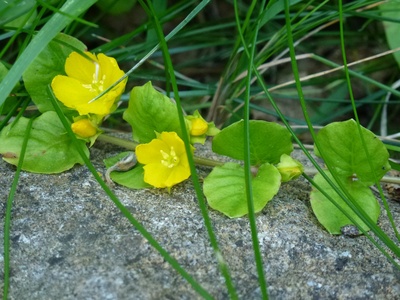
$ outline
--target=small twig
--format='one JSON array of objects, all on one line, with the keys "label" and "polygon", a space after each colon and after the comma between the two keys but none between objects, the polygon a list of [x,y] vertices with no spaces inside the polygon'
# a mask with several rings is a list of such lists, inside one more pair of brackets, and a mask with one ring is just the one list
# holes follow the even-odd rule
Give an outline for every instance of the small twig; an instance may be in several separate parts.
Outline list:
[{"label": "small twig", "polygon": [[129,152],[129,154],[124,157],[115,164],[106,170],[105,177],[107,183],[109,186],[113,186],[114,184],[113,180],[111,178],[111,172],[116,171],[127,171],[133,168],[137,163],[137,161],[136,156],[134,152]]},{"label": "small twig", "polygon": [[[395,49],[386,51],[378,54],[361,59],[348,64],[346,65],[349,67],[368,61],[384,56],[391,54],[395,52],[400,51],[400,47]],[[323,71],[302,77],[301,76],[300,81],[304,81],[322,76],[338,71],[343,70],[344,66],[343,65],[329,70]],[[273,91],[281,88],[287,86],[289,86],[295,83],[295,81],[291,80],[268,89],[268,91]],[[301,56],[301,59],[308,58],[313,58],[314,54],[310,53],[309,54],[305,54]]]}]

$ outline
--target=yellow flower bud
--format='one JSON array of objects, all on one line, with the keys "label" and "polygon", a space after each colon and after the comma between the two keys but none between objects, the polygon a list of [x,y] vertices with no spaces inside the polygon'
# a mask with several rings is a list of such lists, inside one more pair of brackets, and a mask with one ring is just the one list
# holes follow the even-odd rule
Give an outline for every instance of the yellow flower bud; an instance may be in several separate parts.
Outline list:
[{"label": "yellow flower bud", "polygon": [[194,118],[190,120],[191,122],[190,135],[193,136],[200,136],[206,134],[208,130],[208,124],[204,119],[200,118]]},{"label": "yellow flower bud", "polygon": [[276,166],[281,175],[281,180],[282,182],[286,182],[297,178],[303,173],[304,169],[302,164],[288,155],[284,154],[283,153],[280,159],[280,163]]},{"label": "yellow flower bud", "polygon": [[71,126],[72,131],[77,135],[82,138],[89,138],[97,134],[97,127],[95,127],[91,121],[87,119],[82,119],[73,123]]}]

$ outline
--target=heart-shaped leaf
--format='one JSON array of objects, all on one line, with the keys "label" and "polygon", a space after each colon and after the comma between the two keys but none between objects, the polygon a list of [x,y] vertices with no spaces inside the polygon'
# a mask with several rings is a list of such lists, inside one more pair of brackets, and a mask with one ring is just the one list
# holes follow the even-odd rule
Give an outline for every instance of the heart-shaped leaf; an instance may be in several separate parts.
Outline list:
[{"label": "heart-shaped leaf", "polygon": [[[23,74],[23,78],[25,86],[33,101],[41,112],[54,111],[54,108],[49,93],[48,95],[47,87],[56,75],[65,74],[64,66],[66,60],[70,53],[76,50],[84,51],[86,47],[83,43],[69,35],[59,33],[36,58],[29,66]],[[61,103],[60,104],[64,112],[70,112],[71,110],[67,108]]]},{"label": "heart-shaped leaf", "polygon": [[[328,125],[321,129],[317,136],[317,140],[318,144],[322,149],[323,158],[328,166],[333,167],[340,176],[350,178],[356,175],[359,180],[367,185],[371,185],[379,181],[390,168],[389,160],[389,154],[386,148],[380,140],[370,131],[361,127],[362,140],[356,123],[353,119],[342,122],[335,122]],[[316,155],[321,156],[320,151],[316,148]],[[367,152],[365,150],[363,145],[362,139],[364,140]]]},{"label": "heart-shaped leaf", "polygon": [[[341,227],[348,225],[354,225],[338,208],[317,189],[313,188],[310,196],[312,208],[319,222],[332,234],[341,234]],[[352,197],[369,216],[374,222],[377,222],[380,212],[380,208],[378,203],[370,189],[370,188],[361,183],[357,180],[344,179],[343,182],[345,188]],[[335,202],[337,203],[359,223],[364,230],[368,231],[369,227],[363,222],[359,218],[346,203],[334,190],[330,184],[325,180],[321,174],[317,174],[314,178],[315,183],[323,190],[334,199]],[[329,172],[325,172],[334,183],[335,181]]]},{"label": "heart-shaped leaf", "polygon": [[[84,164],[83,160],[61,122],[56,112],[49,111],[34,120],[32,126],[22,168],[24,170],[32,172],[49,174],[62,172],[71,168],[77,163]],[[29,119],[21,117],[18,121],[8,125],[0,133],[0,153],[5,161],[13,165],[17,165],[20,157],[20,153]],[[84,141],[78,141],[79,145],[83,149],[87,156],[89,156],[89,151]]]},{"label": "heart-shaped leaf", "polygon": [[[222,166],[214,168],[212,172],[205,178],[203,187],[204,193],[210,206],[214,209],[219,211],[231,218],[240,217],[248,213],[248,208],[247,204],[244,169],[239,164],[233,163],[227,163]],[[261,211],[268,202],[272,199],[279,189],[281,181],[281,176],[278,170],[273,165],[266,163],[259,167],[257,175],[252,178],[253,198],[255,212]]]},{"label": "heart-shaped leaf", "polygon": [[[280,125],[275,123],[257,120],[251,120],[249,125],[250,135],[250,160],[252,165],[260,165],[264,163],[270,163],[274,164],[279,162],[282,154],[286,154],[288,155],[293,151],[293,147],[290,134],[286,128]],[[242,120],[225,128],[214,137],[212,145],[213,151],[219,154],[224,155],[240,160],[244,160],[244,122]]]},{"label": "heart-shaped leaf", "polygon": [[170,98],[155,90],[150,82],[149,82],[142,86],[133,88],[130,95],[129,105],[122,116],[132,127],[133,135],[133,139],[141,143],[147,143],[156,137],[155,131],[156,132],[160,133],[164,131],[175,132],[182,137],[178,114],[177,106]]}]

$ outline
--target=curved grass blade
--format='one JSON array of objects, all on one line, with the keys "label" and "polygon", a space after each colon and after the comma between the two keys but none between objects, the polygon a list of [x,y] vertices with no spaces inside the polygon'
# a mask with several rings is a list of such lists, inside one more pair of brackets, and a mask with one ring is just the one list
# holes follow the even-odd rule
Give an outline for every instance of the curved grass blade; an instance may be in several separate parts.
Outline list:
[{"label": "curved grass blade", "polygon": [[[339,0],[339,18],[341,49],[344,68],[344,72],[346,77],[346,81],[348,86],[348,90],[354,115],[357,123],[357,127],[359,134],[366,156],[370,157],[371,153],[369,153],[368,148],[365,141],[364,136],[361,132],[361,127],[358,115],[355,101],[353,93],[347,61],[345,45],[344,36],[344,20],[343,5],[342,0]],[[399,240],[400,236],[396,227],[385,196],[383,192],[382,188],[379,182],[375,182],[376,187],[377,186],[386,211],[387,211],[389,220],[396,236]],[[372,165],[371,159],[368,159],[370,170],[374,177],[376,172]],[[370,226],[372,225],[377,228],[377,225],[373,222],[371,222]],[[352,202],[353,201],[350,196],[349,198]]]},{"label": "curved grass blade", "polygon": [[18,163],[16,172],[12,183],[7,201],[6,208],[4,227],[4,276],[3,299],[5,300],[7,299],[10,282],[10,237],[11,219],[11,215],[12,205],[14,197],[17,187],[26,151],[32,125],[34,118],[31,118],[28,124],[25,132],[25,136],[21,147],[20,158]]},{"label": "curved grass blade", "polygon": [[[210,241],[212,247],[221,271],[224,277],[231,299],[237,299],[237,295],[229,271],[228,267],[219,248],[217,239],[215,234],[213,231],[211,222],[208,211],[195,166],[193,155],[191,154],[189,136],[187,131],[183,114],[181,109],[178,109],[178,114],[187,155],[191,171],[191,176],[200,208]],[[153,17],[156,30],[160,42],[159,44],[163,52],[163,56],[174,93],[174,98],[178,108],[182,107],[174,71],[171,58],[169,54],[167,43],[167,39],[164,35],[159,21],[153,7],[151,1],[147,1],[149,7],[146,7],[142,0],[139,1],[145,9],[148,15]],[[210,0],[203,0],[192,12],[198,13]]]},{"label": "curved grass blade", "polygon": [[[59,14],[55,14],[43,27],[32,40],[2,81],[0,85],[0,106],[2,105],[7,97],[21,77],[23,72],[36,57],[56,35],[58,33],[66,26],[74,20],[69,17]],[[60,10],[64,13],[76,17],[82,13],[97,1],[95,0],[68,0]]]},{"label": "curved grass blade", "polygon": [[[258,32],[260,25],[260,20],[257,21],[253,33],[249,37],[252,46],[249,46],[245,39],[244,35],[247,22],[246,22],[250,17],[253,11],[251,8],[248,13],[247,19],[242,27],[240,24],[237,1],[234,1],[236,23],[242,45],[248,60],[248,67],[246,79],[245,101],[244,106],[244,167],[245,173],[246,195],[248,207],[248,213],[252,237],[253,251],[254,252],[260,288],[263,299],[268,299],[267,285],[264,271],[263,264],[257,232],[257,227],[256,223],[251,178],[252,178],[250,156],[250,127],[249,123],[250,111],[250,95],[252,76],[252,69],[254,65],[255,52]],[[254,7],[257,1],[252,1],[252,9]],[[261,7],[264,7],[266,1],[262,1]],[[260,17],[263,11],[260,9],[259,15]]]},{"label": "curved grass blade", "polygon": [[[371,229],[386,246],[394,252],[400,258],[400,249],[376,224],[375,225],[359,206],[349,199],[349,195],[343,194],[347,191],[343,191],[336,186],[326,175],[321,168],[304,147],[301,142],[299,145],[307,156],[317,169],[332,186],[336,193],[338,193],[360,218],[364,223],[368,224]],[[292,59],[292,66],[296,81],[296,85],[298,92],[305,119],[309,128],[309,130],[315,142],[315,133],[308,115],[304,97],[299,79],[299,74],[295,57],[293,42],[293,38],[291,33],[291,29],[288,0],[285,0],[285,14],[287,31],[287,35],[290,51],[290,55]],[[390,257],[387,252],[380,248],[376,240],[371,235],[367,234],[366,235],[375,246],[379,248],[384,255],[388,258]],[[300,142],[297,137],[293,135],[294,139],[299,143]],[[288,123],[287,126],[290,132],[292,131]],[[259,77],[260,84],[263,84],[261,78]],[[333,175],[334,171],[330,170]]]},{"label": "curved grass blade", "polygon": [[78,145],[78,141],[69,125],[67,120],[63,114],[61,109],[49,85],[47,90],[50,94],[55,110],[64,126],[67,132],[70,136],[74,145],[79,152],[86,165],[98,183],[115,205],[128,220],[141,234],[144,238],[148,240],[149,244],[156,249],[167,262],[193,287],[196,292],[206,299],[212,299],[212,296],[184,269],[180,265],[177,260],[172,257],[153,237],[145,228],[130,212],[121,202],[115,194],[114,194],[101,177],[89,159]]}]

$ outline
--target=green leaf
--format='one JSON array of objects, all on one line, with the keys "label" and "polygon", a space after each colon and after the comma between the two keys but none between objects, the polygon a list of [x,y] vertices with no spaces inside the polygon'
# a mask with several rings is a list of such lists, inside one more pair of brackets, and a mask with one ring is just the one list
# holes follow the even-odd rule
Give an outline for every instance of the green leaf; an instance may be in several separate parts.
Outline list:
[{"label": "green leaf", "polygon": [[31,42],[13,65],[7,75],[0,84],[0,105],[2,105],[9,94],[19,80],[23,72],[52,39],[68,24],[74,20],[74,16],[80,15],[93,4],[97,1],[95,0],[69,0],[64,3],[60,10],[61,13],[53,14],[49,21],[46,22],[38,33],[33,38]]},{"label": "green leaf", "polygon": [[[63,126],[55,112],[46,112],[33,121],[32,127],[22,168],[23,170],[31,172],[48,174],[62,172],[71,168],[77,163],[82,164],[84,163],[79,153],[75,148],[71,139],[66,133]],[[18,121],[8,125],[0,133],[0,153],[5,161],[17,166],[26,128],[29,121],[27,118],[21,117]],[[89,157],[89,151],[84,141],[79,141],[80,145],[85,152]]]},{"label": "green leaf", "polygon": [[[319,222],[332,234],[341,234],[341,227],[348,225],[355,225],[328,199],[317,189],[313,188],[310,197],[312,208]],[[344,187],[353,198],[375,223],[377,222],[380,212],[380,208],[378,203],[369,187],[366,186],[357,180],[343,179]],[[356,220],[365,231],[369,231],[369,227],[363,222],[359,218],[345,202],[334,190],[330,184],[325,180],[321,174],[317,174],[314,178],[316,184],[329,195],[352,217]],[[326,172],[330,179],[335,183],[337,183],[329,172]]]},{"label": "green leaf", "polygon": [[[282,154],[286,154],[288,155],[293,151],[293,147],[290,134],[285,127],[275,123],[257,120],[250,120],[250,160],[252,165],[260,165],[267,162],[274,164],[279,162]],[[218,154],[225,155],[240,160],[244,160],[244,124],[242,120],[225,128],[213,138],[212,150]]]},{"label": "green leaf", "polygon": [[[127,171],[121,172],[113,171],[110,175],[111,179],[116,183],[132,189],[136,189],[151,188],[152,186],[144,182],[144,174],[143,165],[138,163],[133,169]],[[127,156],[129,152],[123,152],[115,156],[105,159],[104,162],[107,169],[114,165],[123,158]]]},{"label": "green leaf", "polygon": [[[335,122],[328,125],[321,129],[317,136],[317,141],[319,145],[323,150],[323,158],[327,165],[334,168],[338,175],[350,178],[356,175],[360,181],[367,185],[372,185],[380,180],[390,168],[389,161],[389,154],[383,143],[370,131],[361,126],[361,133],[364,140],[368,155],[365,150],[357,128],[357,123],[353,119],[343,122]],[[315,149],[315,154],[321,157],[320,151]]]},{"label": "green leaf", "polygon": [[[214,168],[212,172],[205,178],[203,187],[204,193],[211,208],[219,211],[231,218],[240,217],[248,213],[248,209],[245,190],[245,177],[243,167],[235,163],[227,163],[222,166]],[[281,181],[281,176],[279,172],[273,165],[267,163],[260,166],[257,174],[252,180],[254,208],[255,212],[261,211],[264,207],[276,194],[279,189]]]},{"label": "green leaf", "polygon": [[[386,21],[382,22],[389,48],[393,50],[400,47],[400,37],[399,33],[400,29],[400,24],[399,20],[400,16],[400,1],[388,1],[379,6],[381,13],[382,17],[388,18],[393,20],[391,21]],[[396,51],[398,52],[393,53],[394,57],[400,67],[400,52]]]},{"label": "green leaf", "polygon": [[150,81],[141,87],[134,87],[131,92],[128,108],[124,112],[123,117],[132,127],[133,135],[133,139],[141,143],[147,143],[156,137],[155,131],[156,132],[160,133],[164,131],[171,132],[176,132],[182,138],[179,120],[177,106],[170,98],[155,90]]},{"label": "green leaf", "polygon": [[[82,42],[68,35],[59,33],[54,40],[49,43],[30,65],[23,74],[23,79],[25,83],[25,86],[33,101],[41,112],[54,111],[54,108],[50,99],[50,96],[47,91],[47,87],[52,81],[55,76],[61,74],[65,75],[64,67],[66,59],[69,55],[72,52],[76,50],[83,51],[87,48]],[[60,103],[60,105],[63,109],[64,112],[71,111]]]}]

